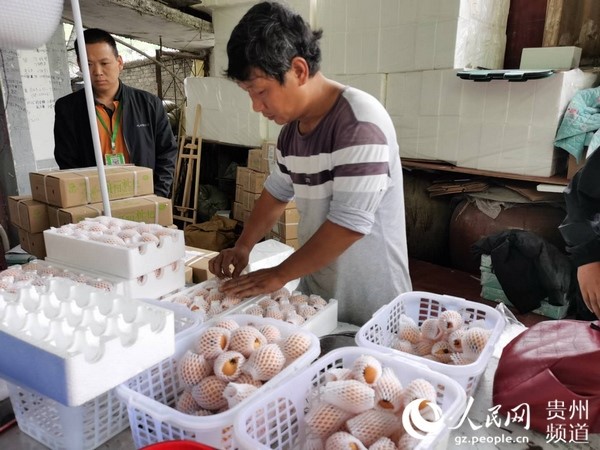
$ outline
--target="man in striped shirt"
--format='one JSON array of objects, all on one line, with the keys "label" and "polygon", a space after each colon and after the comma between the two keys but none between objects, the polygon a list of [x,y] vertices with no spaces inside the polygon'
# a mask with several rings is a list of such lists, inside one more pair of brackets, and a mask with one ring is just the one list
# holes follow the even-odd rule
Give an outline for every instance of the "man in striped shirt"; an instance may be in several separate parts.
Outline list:
[{"label": "man in striped shirt", "polygon": [[[277,167],[267,178],[263,192],[234,248],[223,251],[209,263],[211,271],[221,277],[234,277],[221,288],[226,294],[246,296],[272,292],[301,276],[300,290],[304,293],[338,299],[340,321],[362,325],[380,307],[411,288],[408,268],[402,172],[394,127],[386,110],[375,98],[366,93],[328,79],[319,71],[321,31],[313,31],[302,18],[279,3],[263,2],[252,7],[234,29],[227,46],[229,64],[226,74],[251,96],[253,109],[283,127],[277,142]],[[281,264],[275,267],[241,275],[254,245],[267,234],[292,199],[296,202],[300,215],[298,236],[301,247]]]}]

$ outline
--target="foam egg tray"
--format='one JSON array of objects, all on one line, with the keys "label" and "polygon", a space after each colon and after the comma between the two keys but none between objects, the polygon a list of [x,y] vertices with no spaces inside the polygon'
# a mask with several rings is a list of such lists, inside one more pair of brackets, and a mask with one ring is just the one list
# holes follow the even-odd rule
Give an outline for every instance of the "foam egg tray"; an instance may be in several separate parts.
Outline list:
[{"label": "foam egg tray", "polygon": [[25,287],[34,286],[40,291],[45,293],[48,289],[50,280],[58,278],[65,278],[79,284],[84,284],[100,290],[133,298],[155,298],[165,295],[182,288],[185,284],[185,268],[183,259],[144,275],[131,279],[126,279],[107,274],[95,273],[89,270],[83,270],[46,259],[46,260],[35,260],[22,265],[14,265],[5,270],[0,272],[0,291],[15,292]]},{"label": "foam egg tray", "polygon": [[12,293],[0,292],[0,377],[14,384],[24,386],[68,406],[78,406],[104,393],[173,354],[175,349],[173,311],[153,304],[101,291],[64,279],[50,280],[49,292],[43,293],[31,286]]},{"label": "foam egg tray", "polygon": [[185,254],[184,234],[182,230],[168,228],[155,224],[148,224],[103,216],[86,219],[76,224],[68,224],[58,228],[53,228],[44,231],[44,236],[47,258],[53,261],[75,266],[83,270],[89,270],[128,279],[139,277],[184,258]]}]

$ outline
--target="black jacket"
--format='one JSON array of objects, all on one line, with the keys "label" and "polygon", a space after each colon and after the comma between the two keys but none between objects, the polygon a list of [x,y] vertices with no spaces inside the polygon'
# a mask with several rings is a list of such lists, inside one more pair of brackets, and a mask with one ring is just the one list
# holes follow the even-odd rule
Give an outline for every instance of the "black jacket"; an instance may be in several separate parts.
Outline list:
[{"label": "black jacket", "polygon": [[[172,182],[177,154],[177,146],[163,105],[159,98],[147,92],[133,88],[121,83],[118,97],[123,105],[123,135],[129,154],[131,163],[152,169],[154,178],[154,194],[168,198]],[[55,142],[54,157],[60,169],[69,169],[96,166],[96,162],[85,98],[85,90],[82,89],[57,100],[55,106],[54,138]]]},{"label": "black jacket", "polygon": [[573,178],[565,191],[565,196],[567,215],[560,227],[561,233],[567,245],[567,249],[577,267],[593,262],[600,261],[600,149],[597,149],[588,159],[583,167]]}]

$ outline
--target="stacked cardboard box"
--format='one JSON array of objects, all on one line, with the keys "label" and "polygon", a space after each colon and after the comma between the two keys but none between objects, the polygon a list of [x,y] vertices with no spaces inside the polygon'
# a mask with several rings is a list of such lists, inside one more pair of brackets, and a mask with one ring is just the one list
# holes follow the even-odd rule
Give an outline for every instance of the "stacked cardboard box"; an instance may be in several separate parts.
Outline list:
[{"label": "stacked cardboard box", "polygon": [[[260,197],[266,178],[276,163],[276,141],[265,141],[261,148],[250,149],[248,153],[248,167],[238,167],[236,182],[236,188],[235,201],[233,207],[233,218],[243,223],[247,221],[256,201]],[[266,238],[276,240],[295,248],[298,248],[298,236],[297,232],[299,219],[299,214],[294,201],[287,204],[284,212]]]},{"label": "stacked cardboard box", "polygon": [[[93,218],[103,214],[103,207],[99,182],[96,168],[82,168],[84,169],[42,171],[30,173],[31,196],[9,196],[9,210],[11,222],[17,227],[22,248],[29,253],[40,258],[45,258],[46,254],[43,231],[51,227],[59,227],[68,223],[76,223],[86,218]],[[153,182],[152,169],[132,166],[107,166],[105,170],[112,217],[135,221],[170,226],[173,222],[171,200],[153,195]]]}]

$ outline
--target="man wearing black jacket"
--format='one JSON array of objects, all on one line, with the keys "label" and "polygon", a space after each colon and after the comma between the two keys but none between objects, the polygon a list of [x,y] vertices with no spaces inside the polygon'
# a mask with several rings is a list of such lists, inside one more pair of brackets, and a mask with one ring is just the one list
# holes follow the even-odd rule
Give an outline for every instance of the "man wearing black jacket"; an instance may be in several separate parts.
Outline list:
[{"label": "man wearing black jacket", "polygon": [[600,173],[600,150],[596,150],[593,154],[589,156],[585,164],[573,178],[565,192],[567,215],[560,227],[561,232],[573,261],[577,269],[577,277],[582,297],[586,307],[593,315],[582,311],[578,311],[579,318],[591,320],[595,318],[600,318],[600,184],[598,180]]},{"label": "man wearing black jacket", "polygon": [[[165,110],[160,99],[152,94],[123,84],[119,78],[123,65],[123,60],[118,53],[115,40],[108,32],[98,29],[88,29],[84,33],[93,92],[95,98],[96,114],[104,163],[110,165],[130,163],[152,169],[154,178],[154,194],[168,198],[172,182],[177,152],[175,139],[171,130]],[[54,139],[55,143],[54,157],[60,169],[68,169],[95,166],[96,162],[84,90],[82,89],[57,100],[55,107]],[[75,49],[80,60],[76,42]]]}]

